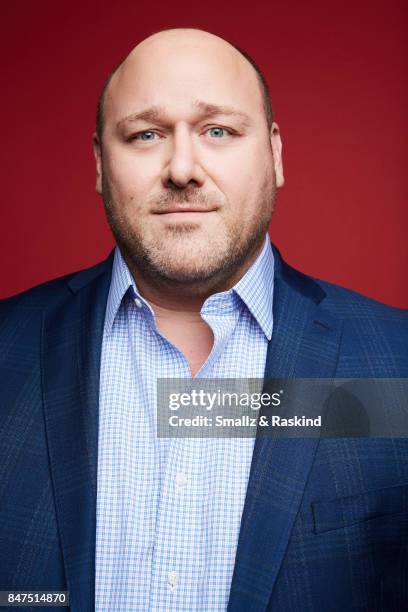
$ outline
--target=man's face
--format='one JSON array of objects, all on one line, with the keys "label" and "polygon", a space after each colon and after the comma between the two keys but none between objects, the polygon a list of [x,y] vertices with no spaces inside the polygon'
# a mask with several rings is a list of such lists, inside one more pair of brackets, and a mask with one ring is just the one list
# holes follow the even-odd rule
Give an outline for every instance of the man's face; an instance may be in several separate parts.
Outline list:
[{"label": "man's face", "polygon": [[253,68],[240,54],[223,40],[206,33],[184,30],[175,30],[152,36],[137,47],[113,77],[106,93],[102,147],[95,141],[97,164],[97,191],[102,194],[108,219],[116,239],[129,264],[142,275],[172,283],[192,284],[196,287],[210,283],[220,286],[249,265],[261,247],[271,219],[276,186],[283,184],[280,153],[281,147],[277,125],[270,132],[267,127],[259,84]]}]

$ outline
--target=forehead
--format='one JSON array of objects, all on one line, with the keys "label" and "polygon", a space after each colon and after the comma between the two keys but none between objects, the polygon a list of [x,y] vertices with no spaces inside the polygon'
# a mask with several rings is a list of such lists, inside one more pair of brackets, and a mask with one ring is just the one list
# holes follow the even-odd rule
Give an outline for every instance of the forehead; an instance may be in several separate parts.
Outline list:
[{"label": "forehead", "polygon": [[164,108],[168,116],[183,118],[195,112],[197,99],[216,105],[230,107],[247,114],[254,120],[263,116],[263,103],[261,90],[256,72],[247,60],[233,47],[221,39],[212,35],[198,36],[188,36],[169,32],[164,36],[152,37],[139,45],[128,57],[112,78],[105,95],[105,121],[119,121],[126,116],[152,106]]}]

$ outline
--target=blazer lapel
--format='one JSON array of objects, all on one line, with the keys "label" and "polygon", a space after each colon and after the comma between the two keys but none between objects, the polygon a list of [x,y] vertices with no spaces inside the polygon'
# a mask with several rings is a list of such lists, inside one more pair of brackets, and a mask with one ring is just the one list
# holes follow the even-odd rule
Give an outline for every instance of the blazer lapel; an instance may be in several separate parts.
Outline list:
[{"label": "blazer lapel", "polygon": [[72,610],[89,612],[94,609],[95,593],[95,556],[98,417],[99,376],[103,326],[113,258],[112,254],[104,263],[76,275],[70,280],[66,298],[59,306],[46,313],[44,318],[42,352],[43,400],[51,470],[65,571]]},{"label": "blazer lapel", "polygon": [[[257,437],[255,444],[241,526],[228,607],[229,612],[262,612],[266,610],[283,560],[319,440],[315,438],[278,439]],[[273,312],[274,318],[274,327],[271,341],[268,346],[265,379],[286,378],[332,378],[335,373],[341,331],[336,320],[324,310],[325,292],[311,279],[290,268],[282,261],[278,251],[274,247],[275,269]]]}]

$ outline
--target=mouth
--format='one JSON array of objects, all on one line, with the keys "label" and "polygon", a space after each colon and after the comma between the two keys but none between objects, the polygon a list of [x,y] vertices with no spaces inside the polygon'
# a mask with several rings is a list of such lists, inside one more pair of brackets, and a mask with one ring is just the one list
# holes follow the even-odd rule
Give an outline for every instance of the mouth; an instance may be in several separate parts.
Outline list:
[{"label": "mouth", "polygon": [[174,205],[170,207],[153,213],[164,222],[175,223],[190,223],[199,224],[210,218],[212,214],[216,213],[217,208],[195,207],[183,207],[179,205]]},{"label": "mouth", "polygon": [[160,211],[155,212],[154,214],[165,215],[169,215],[176,214],[180,215],[185,214],[204,214],[212,212],[215,212],[216,209],[212,208],[212,209],[205,208],[191,207],[186,207],[174,206],[167,209]]}]

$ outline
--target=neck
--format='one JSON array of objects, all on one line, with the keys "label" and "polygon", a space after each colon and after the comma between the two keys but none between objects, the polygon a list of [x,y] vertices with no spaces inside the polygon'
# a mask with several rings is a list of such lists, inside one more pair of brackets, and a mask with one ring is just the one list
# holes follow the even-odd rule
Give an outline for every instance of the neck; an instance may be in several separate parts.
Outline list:
[{"label": "neck", "polygon": [[240,267],[227,277],[221,272],[205,282],[179,282],[163,278],[154,278],[145,274],[143,270],[135,265],[126,253],[122,254],[141,294],[151,305],[156,314],[177,316],[177,313],[182,313],[188,316],[199,316],[202,306],[207,298],[216,293],[229,290],[242,278],[262,251],[264,244],[264,239],[261,244],[256,246]]}]

